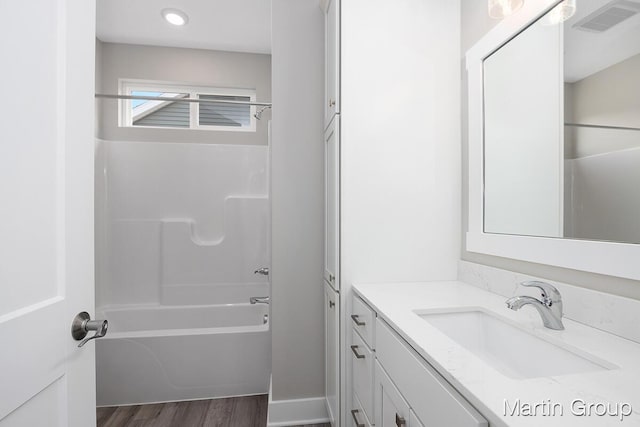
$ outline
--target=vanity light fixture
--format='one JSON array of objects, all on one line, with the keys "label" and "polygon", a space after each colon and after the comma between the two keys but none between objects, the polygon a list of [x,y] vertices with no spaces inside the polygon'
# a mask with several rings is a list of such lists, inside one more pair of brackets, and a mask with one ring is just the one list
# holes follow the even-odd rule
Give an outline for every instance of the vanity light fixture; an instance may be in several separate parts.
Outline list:
[{"label": "vanity light fixture", "polygon": [[488,13],[491,18],[501,19],[512,14],[521,8],[524,3],[524,0],[488,0]]},{"label": "vanity light fixture", "polygon": [[161,10],[161,14],[166,21],[173,25],[178,26],[182,26],[188,23],[188,16],[183,11],[176,9],[172,9],[168,8]]},{"label": "vanity light fixture", "polygon": [[567,20],[573,16],[576,12],[576,0],[564,0],[555,7],[549,12],[547,14],[543,22],[548,25],[554,25],[559,24]]}]

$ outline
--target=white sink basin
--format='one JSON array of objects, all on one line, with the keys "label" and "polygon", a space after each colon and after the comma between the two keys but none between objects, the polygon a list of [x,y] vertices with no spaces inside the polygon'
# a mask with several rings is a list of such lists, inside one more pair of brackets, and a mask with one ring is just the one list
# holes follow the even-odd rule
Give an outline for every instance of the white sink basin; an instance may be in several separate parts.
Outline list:
[{"label": "white sink basin", "polygon": [[520,379],[571,374],[614,369],[615,366],[586,353],[548,341],[480,309],[470,308],[471,309],[429,312],[416,310],[415,313],[454,341],[503,374],[510,377]]}]

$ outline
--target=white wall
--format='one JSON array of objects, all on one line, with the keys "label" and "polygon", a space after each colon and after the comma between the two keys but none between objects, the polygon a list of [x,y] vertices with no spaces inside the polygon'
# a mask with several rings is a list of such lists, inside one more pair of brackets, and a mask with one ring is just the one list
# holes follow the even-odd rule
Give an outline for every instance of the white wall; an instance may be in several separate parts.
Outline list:
[{"label": "white wall", "polygon": [[[462,108],[463,116],[461,129],[463,138],[462,199],[462,259],[469,261],[557,281],[563,282],[624,296],[640,299],[640,286],[637,281],[617,278],[608,276],[509,259],[473,253],[466,251],[464,235],[468,227],[468,140],[467,111],[468,107],[467,96],[467,75],[463,72],[462,89]],[[462,67],[464,67],[464,55],[470,47],[495,25],[499,22],[489,19],[487,15],[486,2],[474,0],[462,0],[461,19],[462,24],[460,57]]]},{"label": "white wall", "polygon": [[574,91],[573,96],[575,120],[579,123],[599,124],[604,125],[640,128],[640,82],[638,78],[640,71],[640,54],[622,61],[572,84]]},{"label": "white wall", "polygon": [[273,115],[272,136],[272,303],[272,396],[274,400],[295,399],[324,396],[323,269],[323,159],[324,27],[323,14],[316,0],[272,0]]},{"label": "white wall", "polygon": [[354,282],[381,282],[455,279],[459,249],[460,175],[459,84],[460,72],[456,49],[459,42],[459,1],[409,0],[394,2],[383,0],[353,0],[342,2],[342,134],[342,205],[341,232],[342,284],[348,288]]}]

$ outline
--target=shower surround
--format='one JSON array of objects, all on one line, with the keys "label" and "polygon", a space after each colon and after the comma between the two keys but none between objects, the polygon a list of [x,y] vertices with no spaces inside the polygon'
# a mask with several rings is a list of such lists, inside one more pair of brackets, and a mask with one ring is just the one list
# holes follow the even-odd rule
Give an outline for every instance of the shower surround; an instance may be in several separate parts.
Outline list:
[{"label": "shower surround", "polygon": [[271,354],[268,306],[249,305],[249,296],[268,296],[271,288],[267,277],[253,274],[255,270],[270,265],[269,146],[98,141],[96,153],[96,312],[111,321],[109,334],[97,342],[98,405],[128,404],[267,393]]}]

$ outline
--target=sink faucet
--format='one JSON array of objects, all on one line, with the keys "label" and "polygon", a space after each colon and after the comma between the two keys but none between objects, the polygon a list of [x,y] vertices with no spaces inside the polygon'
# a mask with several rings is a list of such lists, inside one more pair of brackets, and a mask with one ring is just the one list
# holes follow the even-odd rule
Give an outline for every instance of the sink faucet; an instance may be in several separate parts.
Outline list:
[{"label": "sink faucet", "polygon": [[542,300],[527,296],[517,296],[510,298],[506,301],[507,307],[515,311],[520,309],[523,305],[531,304],[539,313],[542,318],[545,327],[556,330],[563,330],[562,317],[562,300],[559,291],[553,286],[545,282],[537,281],[526,281],[521,283],[522,286],[539,288],[541,291]]}]

